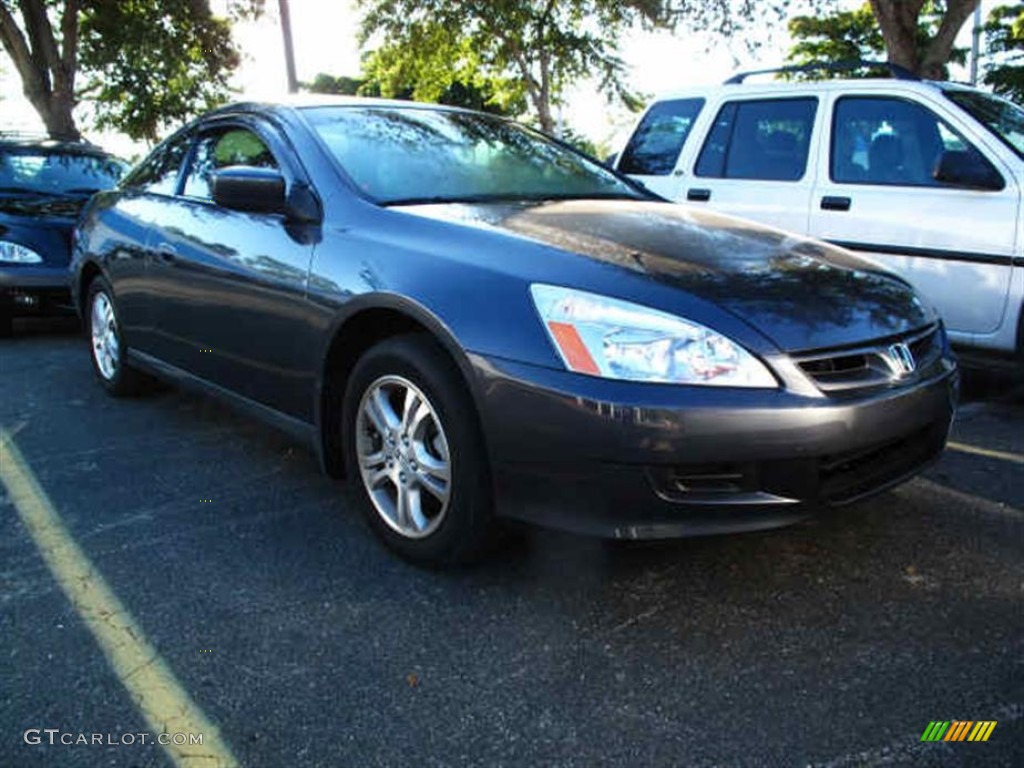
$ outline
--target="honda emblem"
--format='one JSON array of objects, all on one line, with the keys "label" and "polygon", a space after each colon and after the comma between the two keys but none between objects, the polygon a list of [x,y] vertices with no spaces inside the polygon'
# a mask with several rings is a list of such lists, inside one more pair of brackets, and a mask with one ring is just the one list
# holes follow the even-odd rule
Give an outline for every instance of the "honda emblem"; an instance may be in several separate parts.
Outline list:
[{"label": "honda emblem", "polygon": [[910,375],[916,370],[916,363],[912,354],[908,346],[904,343],[897,343],[888,346],[888,363],[894,374],[898,378]]}]

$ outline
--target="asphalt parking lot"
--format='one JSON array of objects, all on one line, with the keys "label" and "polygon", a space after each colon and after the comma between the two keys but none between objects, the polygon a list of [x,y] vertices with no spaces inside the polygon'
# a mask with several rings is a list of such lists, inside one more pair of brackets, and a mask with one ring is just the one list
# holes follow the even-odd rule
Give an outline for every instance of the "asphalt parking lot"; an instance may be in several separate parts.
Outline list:
[{"label": "asphalt parking lot", "polygon": [[[449,572],[420,571],[392,557],[377,543],[356,513],[349,490],[319,475],[314,458],[283,436],[208,400],[168,390],[137,400],[110,400],[93,381],[85,344],[71,324],[47,322],[0,343],[0,422],[65,527],[194,704],[219,728],[225,748],[243,766],[739,766],[1024,765],[1024,383],[1010,376],[970,376],[949,452],[926,476],[892,492],[818,520],[771,533],[644,544],[615,544],[545,531],[524,531],[481,566]],[[125,684],[137,671],[115,671],[24,524],[9,490],[0,490],[0,623],[6,643],[0,662],[0,766],[167,766],[173,759],[157,745],[26,744],[26,729],[107,735],[150,731]],[[925,727],[933,720],[998,721],[986,743],[920,742]]]}]

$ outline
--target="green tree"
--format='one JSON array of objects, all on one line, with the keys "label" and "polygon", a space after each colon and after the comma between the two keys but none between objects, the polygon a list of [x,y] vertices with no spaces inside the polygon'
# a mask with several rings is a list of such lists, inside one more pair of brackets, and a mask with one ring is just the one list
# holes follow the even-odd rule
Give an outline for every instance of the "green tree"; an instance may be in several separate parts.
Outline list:
[{"label": "green tree", "polygon": [[[213,15],[209,0],[0,0],[0,41],[21,78],[24,94],[39,114],[51,136],[73,140],[81,135],[72,112],[80,99],[87,98],[95,102],[98,125],[120,128],[133,137],[153,139],[163,123],[180,120],[227,97],[227,78],[240,59],[230,36],[230,20]],[[256,14],[262,9],[263,0],[229,0],[228,6],[233,14]]]},{"label": "green tree", "polygon": [[[787,62],[796,65],[818,65],[860,60],[880,60],[885,58],[887,45],[870,3],[866,2],[855,10],[837,12],[823,16],[797,16],[789,21],[789,30],[794,42],[787,55]],[[944,10],[937,2],[926,3],[918,20],[916,44],[920,49],[925,48],[941,26]],[[855,70],[815,70],[800,74],[801,79],[823,79],[839,77],[871,77],[880,74],[874,68]],[[966,60],[967,50],[963,48],[953,48],[947,61],[963,64]],[[941,73],[942,79],[948,76],[947,66],[943,65]]]},{"label": "green tree", "polygon": [[[861,7],[854,10],[838,12],[823,16],[796,16],[789,21],[788,25],[791,38],[795,41],[787,55],[787,62],[794,65],[807,66],[859,60],[873,60],[885,55],[885,43],[879,27],[869,4],[865,2]],[[808,79],[867,76],[872,73],[861,70],[845,72],[822,69],[799,75]]]},{"label": "green tree", "polygon": [[303,88],[313,93],[380,97],[386,92],[388,98],[428,101],[510,116],[525,110],[525,103],[520,99],[509,102],[507,96],[501,99],[495,97],[492,83],[482,79],[481,85],[456,81],[447,84],[442,90],[425,95],[417,92],[415,87],[393,80],[385,84],[371,74],[363,78],[356,78],[318,73],[312,83],[302,84]]},{"label": "green tree", "polygon": [[635,107],[638,99],[626,84],[626,67],[619,54],[618,42],[625,31],[635,27],[673,29],[685,21],[689,28],[730,35],[752,19],[779,18],[787,3],[762,4],[752,0],[502,0],[356,0],[362,12],[362,43],[372,50],[368,71],[381,82],[384,95],[392,95],[398,85],[412,86],[417,99],[434,100],[452,81],[479,87],[506,110],[514,101],[525,99],[542,130],[551,132],[555,127],[554,111],[567,87],[582,78],[596,76],[601,93]]},{"label": "green tree", "polygon": [[1000,6],[992,10],[988,17],[985,27],[986,43],[986,63],[983,81],[997,93],[1024,105],[1024,2],[1011,5]]}]

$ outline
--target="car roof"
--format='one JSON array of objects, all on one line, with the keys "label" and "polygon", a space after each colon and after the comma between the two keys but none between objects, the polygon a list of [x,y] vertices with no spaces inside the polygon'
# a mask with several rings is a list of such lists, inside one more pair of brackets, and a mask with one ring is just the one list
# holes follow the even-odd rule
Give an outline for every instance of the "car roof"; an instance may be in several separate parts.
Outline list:
[{"label": "car roof", "polygon": [[287,95],[271,100],[238,102],[225,105],[203,115],[200,119],[221,114],[244,112],[272,112],[286,110],[298,110],[325,107],[387,107],[394,108],[479,113],[478,111],[453,106],[407,100],[387,99],[372,97],[304,93]]}]

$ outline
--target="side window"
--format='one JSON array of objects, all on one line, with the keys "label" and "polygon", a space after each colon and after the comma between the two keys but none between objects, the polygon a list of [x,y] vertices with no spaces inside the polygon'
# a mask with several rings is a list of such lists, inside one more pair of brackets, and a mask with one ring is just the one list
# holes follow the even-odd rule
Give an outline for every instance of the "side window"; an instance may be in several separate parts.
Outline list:
[{"label": "side window", "polygon": [[189,197],[211,200],[212,178],[215,171],[228,166],[241,165],[277,169],[278,165],[269,149],[260,137],[250,130],[232,127],[220,129],[200,136],[196,144],[195,150],[185,182],[183,194]]},{"label": "side window", "polygon": [[957,132],[924,106],[903,99],[872,97],[843,97],[834,108],[830,174],[833,181],[843,183],[915,186],[944,186],[933,177],[943,152],[957,153],[966,162],[998,174],[988,161]]},{"label": "side window", "polygon": [[722,107],[702,149],[695,168],[696,175],[701,177],[784,181],[798,181],[805,174],[818,99],[800,98],[731,102]]},{"label": "side window", "polygon": [[122,182],[123,187],[137,189],[156,194],[173,195],[177,192],[177,183],[181,167],[187,153],[189,136],[181,136],[159,147],[130,173]]},{"label": "side window", "polygon": [[623,152],[618,168],[621,173],[648,175],[666,175],[671,173],[693,125],[704,104],[704,99],[695,98],[660,102],[651,107],[640,123]]}]

